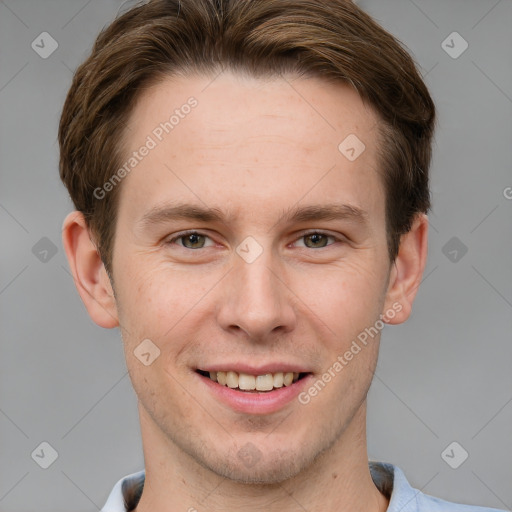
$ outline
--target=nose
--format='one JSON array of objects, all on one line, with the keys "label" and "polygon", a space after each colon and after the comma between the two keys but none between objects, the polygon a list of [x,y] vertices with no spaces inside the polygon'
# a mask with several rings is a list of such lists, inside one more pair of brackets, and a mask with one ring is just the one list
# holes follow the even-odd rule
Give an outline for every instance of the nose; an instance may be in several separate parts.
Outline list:
[{"label": "nose", "polygon": [[226,277],[227,281],[218,311],[217,320],[223,329],[234,332],[244,332],[249,340],[259,342],[264,342],[276,336],[290,332],[296,327],[297,317],[293,303],[294,295],[289,287],[278,261],[274,261],[270,250],[266,250],[254,261],[249,263],[236,255],[233,267]]}]

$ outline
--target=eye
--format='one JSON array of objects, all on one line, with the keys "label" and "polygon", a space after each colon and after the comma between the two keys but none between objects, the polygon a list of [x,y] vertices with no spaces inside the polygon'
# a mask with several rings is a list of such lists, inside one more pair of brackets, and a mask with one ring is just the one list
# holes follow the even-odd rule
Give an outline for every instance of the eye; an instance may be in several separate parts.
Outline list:
[{"label": "eye", "polygon": [[328,239],[331,239],[335,241],[342,241],[334,236],[323,232],[317,231],[305,233],[297,240],[305,240],[305,247],[310,248],[323,248],[327,246],[333,244],[328,244]]},{"label": "eye", "polygon": [[170,239],[166,241],[166,244],[171,245],[175,243],[176,241],[181,240],[180,246],[189,249],[200,249],[206,247],[205,242],[210,239],[208,236],[199,232],[195,231],[189,231],[177,235]]}]

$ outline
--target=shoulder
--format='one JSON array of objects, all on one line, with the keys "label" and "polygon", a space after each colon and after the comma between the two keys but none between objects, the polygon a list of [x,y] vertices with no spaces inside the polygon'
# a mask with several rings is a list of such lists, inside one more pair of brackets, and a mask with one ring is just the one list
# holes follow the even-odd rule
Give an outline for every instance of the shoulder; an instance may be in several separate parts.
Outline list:
[{"label": "shoulder", "polygon": [[425,494],[419,490],[411,486],[400,468],[392,464],[372,461],[369,464],[371,474],[375,484],[390,500],[387,512],[505,512],[499,509],[462,504],[451,502]]},{"label": "shoulder", "polygon": [[109,496],[101,512],[124,512],[133,510],[136,506],[140,498],[144,486],[145,476],[145,471],[144,470],[128,475],[122,478],[116,483]]},{"label": "shoulder", "polygon": [[470,505],[460,504],[443,500],[435,497],[424,494],[420,492],[417,497],[418,512],[428,511],[431,512],[504,512],[503,510],[492,508]]}]

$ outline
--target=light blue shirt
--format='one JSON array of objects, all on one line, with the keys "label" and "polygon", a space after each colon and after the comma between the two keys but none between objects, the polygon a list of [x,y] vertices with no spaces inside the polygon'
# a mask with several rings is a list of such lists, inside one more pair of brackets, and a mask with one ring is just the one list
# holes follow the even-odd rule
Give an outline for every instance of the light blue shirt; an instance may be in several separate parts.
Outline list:
[{"label": "light blue shirt", "polygon": [[[427,495],[410,486],[403,472],[397,466],[387,463],[370,461],[369,466],[372,478],[379,490],[391,500],[387,512],[506,512],[498,509],[453,503]],[[126,512],[134,509],[140,497],[144,483],[145,470],[124,477],[116,483],[106,503],[100,512]],[[129,494],[133,497],[132,502],[127,499]]]}]

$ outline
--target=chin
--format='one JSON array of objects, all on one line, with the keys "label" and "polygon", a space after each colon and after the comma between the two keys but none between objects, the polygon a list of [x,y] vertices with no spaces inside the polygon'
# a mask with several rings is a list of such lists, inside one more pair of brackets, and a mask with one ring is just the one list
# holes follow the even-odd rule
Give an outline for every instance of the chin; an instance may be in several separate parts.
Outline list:
[{"label": "chin", "polygon": [[234,460],[227,460],[223,464],[219,465],[217,460],[214,467],[208,467],[220,476],[242,484],[261,485],[277,485],[292,478],[298,474],[312,462],[305,459],[303,454],[286,452],[272,452],[272,453],[262,454],[260,459],[253,466],[240,461],[238,457]]},{"label": "chin", "polygon": [[222,450],[218,445],[215,450],[196,452],[194,457],[199,464],[219,476],[241,484],[262,485],[268,486],[277,485],[291,479],[312,466],[316,460],[327,449],[331,443],[319,442],[315,443],[297,436],[290,435],[287,439],[280,439],[278,443],[271,442],[266,433],[262,438],[247,438],[246,436]]}]

